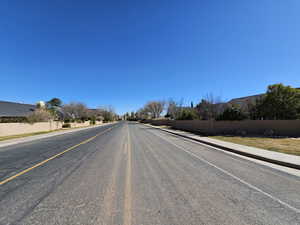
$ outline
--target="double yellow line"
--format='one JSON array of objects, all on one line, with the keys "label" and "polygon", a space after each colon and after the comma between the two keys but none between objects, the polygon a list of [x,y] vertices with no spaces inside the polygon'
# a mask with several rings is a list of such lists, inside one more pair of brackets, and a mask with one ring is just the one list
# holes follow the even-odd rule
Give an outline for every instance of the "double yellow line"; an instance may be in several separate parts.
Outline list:
[{"label": "double yellow line", "polygon": [[81,145],[85,144],[91,141],[97,137],[114,128],[114,126],[113,126],[99,133],[94,136],[83,141],[61,152],[51,157],[36,164],[35,165],[20,172],[2,181],[0,181],[0,186],[5,184],[24,174],[25,174],[34,169],[56,158],[80,146]]}]

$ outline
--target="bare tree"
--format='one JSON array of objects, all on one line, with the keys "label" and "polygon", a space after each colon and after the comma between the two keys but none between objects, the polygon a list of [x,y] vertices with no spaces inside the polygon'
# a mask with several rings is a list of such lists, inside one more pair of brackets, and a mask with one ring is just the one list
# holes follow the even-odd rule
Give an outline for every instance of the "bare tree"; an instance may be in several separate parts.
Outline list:
[{"label": "bare tree", "polygon": [[34,111],[34,112],[27,116],[27,122],[29,123],[42,122],[46,122],[52,120],[54,120],[54,115],[49,111],[45,109],[38,109]]},{"label": "bare tree", "polygon": [[164,109],[165,105],[165,102],[163,101],[151,101],[149,102],[144,106],[144,110],[149,113],[150,113],[151,117],[154,118],[159,118]]},{"label": "bare tree", "polygon": [[74,119],[79,119],[83,120],[87,119],[88,115],[88,110],[85,104],[84,103],[76,102],[72,102],[63,106],[63,110],[65,113],[67,118],[68,117]]},{"label": "bare tree", "polygon": [[117,116],[112,106],[102,106],[98,108],[99,115],[101,115],[102,116],[104,121],[106,122],[108,121],[112,121],[116,120]]},{"label": "bare tree", "polygon": [[225,106],[222,102],[220,97],[216,97],[211,93],[210,93],[206,95],[196,107],[199,117],[205,120],[210,120],[215,119],[218,115],[224,111]]},{"label": "bare tree", "polygon": [[150,115],[150,113],[144,108],[139,109],[136,113],[136,116],[138,120],[149,119]]},{"label": "bare tree", "polygon": [[167,104],[167,115],[172,119],[177,119],[180,115],[183,109],[183,99],[182,99],[178,102],[177,102],[172,99],[170,99]]}]

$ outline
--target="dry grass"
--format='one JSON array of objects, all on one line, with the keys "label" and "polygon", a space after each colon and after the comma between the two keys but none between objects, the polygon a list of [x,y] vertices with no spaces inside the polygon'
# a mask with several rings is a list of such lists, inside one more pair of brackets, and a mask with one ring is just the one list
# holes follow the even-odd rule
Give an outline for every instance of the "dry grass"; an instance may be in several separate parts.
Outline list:
[{"label": "dry grass", "polygon": [[12,139],[25,137],[32,136],[36,135],[49,133],[54,132],[59,130],[53,130],[51,131],[46,131],[40,132],[28,133],[15,135],[5,136],[0,136],[0,141],[8,140]]},{"label": "dry grass", "polygon": [[242,137],[220,136],[213,136],[210,138],[213,138],[224,141],[232,142],[238,144],[260,148],[273,151],[279,152],[296,155],[300,156],[300,138],[275,138],[253,137]]}]

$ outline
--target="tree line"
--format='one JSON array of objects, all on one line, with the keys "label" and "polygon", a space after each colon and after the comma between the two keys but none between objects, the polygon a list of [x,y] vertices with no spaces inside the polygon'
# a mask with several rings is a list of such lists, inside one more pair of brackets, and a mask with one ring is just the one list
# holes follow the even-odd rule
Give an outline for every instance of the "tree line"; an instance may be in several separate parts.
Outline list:
[{"label": "tree line", "polygon": [[58,98],[53,98],[50,100],[45,102],[41,101],[37,103],[36,108],[34,112],[27,116],[26,120],[30,123],[48,121],[50,120],[63,121],[66,123],[75,122],[80,122],[91,121],[91,124],[95,124],[97,120],[105,122],[113,121],[118,119],[118,117],[114,110],[111,106],[105,107],[100,107],[96,109],[88,109],[85,103],[79,102],[72,102],[65,104],[63,104],[62,100]]},{"label": "tree line", "polygon": [[280,83],[280,84],[269,85],[266,92],[264,94],[255,96],[239,104],[228,102],[226,103],[221,101],[220,98],[216,97],[212,94],[206,95],[195,107],[192,101],[190,106],[184,106],[183,100],[177,101],[171,99],[167,101],[151,101],[147,103],[141,108],[138,111],[124,114],[124,118],[128,120],[133,120],[154,119],[163,117],[176,120],[192,120],[196,119],[205,120],[243,120],[247,119],[254,120],[291,120],[300,119],[300,91],[298,88],[294,88],[290,86],[286,86]]}]

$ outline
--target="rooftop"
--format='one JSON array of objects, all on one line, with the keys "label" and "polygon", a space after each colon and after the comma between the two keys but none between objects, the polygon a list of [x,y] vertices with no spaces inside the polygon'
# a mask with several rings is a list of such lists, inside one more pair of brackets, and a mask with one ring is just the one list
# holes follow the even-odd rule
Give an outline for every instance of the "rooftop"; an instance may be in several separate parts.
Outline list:
[{"label": "rooftop", "polygon": [[0,101],[0,117],[24,117],[28,115],[33,112],[36,108],[36,106],[35,105],[19,103],[4,101]]}]

